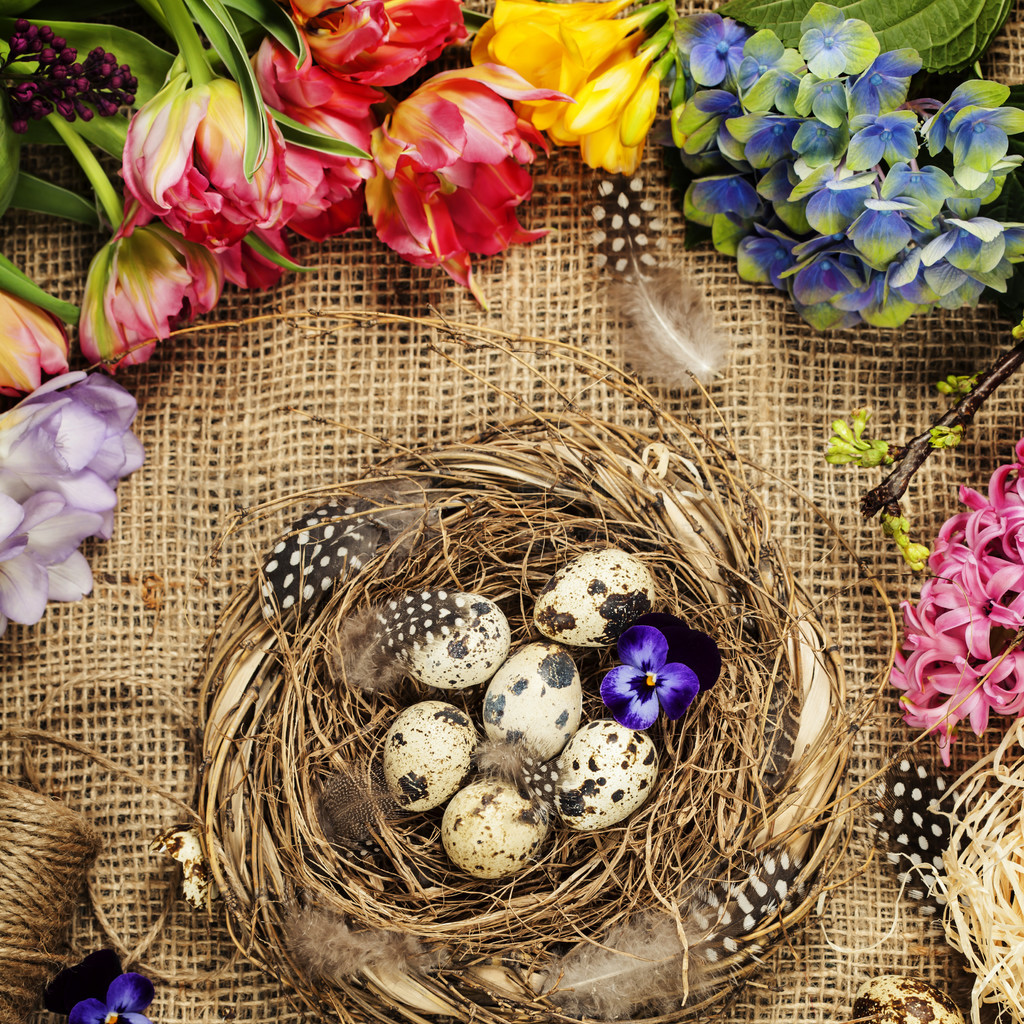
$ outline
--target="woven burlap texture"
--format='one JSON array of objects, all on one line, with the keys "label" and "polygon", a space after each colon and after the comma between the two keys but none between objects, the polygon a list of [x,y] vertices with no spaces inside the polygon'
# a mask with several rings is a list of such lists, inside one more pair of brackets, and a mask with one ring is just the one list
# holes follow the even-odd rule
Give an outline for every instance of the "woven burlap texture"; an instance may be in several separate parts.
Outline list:
[{"label": "woven burlap texture", "polygon": [[[438,332],[403,322],[341,322],[330,313],[345,310],[443,318],[571,342],[621,362],[630,345],[592,265],[588,203],[593,177],[572,152],[557,151],[537,159],[534,196],[523,213],[529,227],[548,226],[547,237],[478,266],[488,312],[438,272],[409,267],[364,231],[296,253],[310,271],[289,276],[268,295],[228,293],[202,330],[162,344],[148,365],[118,374],[140,403],[137,431],[147,451],[146,465],[120,488],[114,538],[85,548],[97,579],[92,597],[75,605],[51,606],[38,626],[10,628],[0,643],[2,663],[0,772],[66,802],[95,824],[104,841],[71,932],[77,954],[111,944],[158,985],[151,1017],[173,1023],[256,1019],[297,1022],[284,988],[238,958],[219,917],[188,908],[178,897],[176,867],[148,850],[153,836],[183,818],[197,779],[195,682],[203,648],[219,611],[256,568],[256,549],[286,524],[268,519],[262,532],[217,545],[235,510],[368,471],[386,448],[458,439],[515,411],[493,389],[456,372],[434,348]],[[742,452],[765,467],[763,493],[803,584],[814,594],[847,665],[852,692],[868,688],[891,656],[886,613],[807,502],[831,516],[867,570],[881,576],[894,603],[919,587],[875,525],[860,521],[856,499],[877,478],[870,473],[825,466],[822,455],[830,421],[864,405],[873,409],[875,433],[900,440],[919,431],[946,407],[933,381],[980,368],[1008,343],[1008,328],[990,308],[920,317],[896,331],[817,332],[799,320],[779,293],[739,282],[733,261],[706,249],[684,252],[680,217],[671,211],[657,152],[646,163],[651,189],[672,236],[664,252],[706,296],[732,352],[727,367],[710,388],[718,413],[703,398],[668,393],[666,403],[716,427],[720,416]],[[959,971],[939,932],[907,908],[896,911],[898,889],[884,865],[858,873],[866,830],[861,826],[849,878],[740,994],[728,1013],[738,1023],[848,1019],[857,987],[870,975],[911,972],[948,986]],[[988,403],[960,449],[934,458],[916,477],[906,506],[917,536],[926,541],[958,506],[956,484],[982,485],[1024,431],[1024,380],[1012,380]],[[26,217],[6,218],[3,251],[42,283],[73,298],[99,237]],[[476,356],[475,370],[501,387],[554,409],[559,400],[516,364],[490,353]],[[1024,58],[1019,41],[1024,5],[1018,4],[985,63],[987,75],[1011,83],[1024,81]],[[893,695],[890,727],[875,728],[858,736],[855,776],[876,770],[902,732]],[[628,417],[616,395],[596,386],[573,395],[599,418]],[[73,741],[55,744],[26,729]]]}]

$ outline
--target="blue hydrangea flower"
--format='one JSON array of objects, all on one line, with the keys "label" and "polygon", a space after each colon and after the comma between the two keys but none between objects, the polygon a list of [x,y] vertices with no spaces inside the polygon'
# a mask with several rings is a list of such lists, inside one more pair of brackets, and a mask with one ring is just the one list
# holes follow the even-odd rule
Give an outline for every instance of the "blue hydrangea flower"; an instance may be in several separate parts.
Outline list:
[{"label": "blue hydrangea flower", "polygon": [[931,240],[922,248],[921,261],[927,268],[943,260],[954,268],[969,273],[987,273],[993,270],[1003,258],[1005,251],[1004,226],[993,219],[979,217],[969,220],[949,218],[944,221],[948,229]]},{"label": "blue hydrangea flower", "polygon": [[801,119],[753,113],[727,120],[726,127],[733,138],[743,144],[744,159],[755,169],[768,169],[782,161],[791,161],[794,156],[792,142],[801,124]]},{"label": "blue hydrangea flower", "polygon": [[877,269],[883,269],[887,263],[905,248],[912,238],[912,230],[902,216],[908,207],[898,200],[886,200],[869,198],[864,201],[865,211],[853,222],[848,231],[848,236],[864,259]]},{"label": "blue hydrangea flower", "polygon": [[936,165],[914,168],[904,162],[898,162],[891,165],[880,187],[880,198],[885,199],[901,199],[910,206],[907,215],[921,227],[930,227],[944,205],[956,193],[956,186],[948,174]]},{"label": "blue hydrangea flower", "polygon": [[844,250],[827,250],[782,275],[789,278],[789,287],[794,298],[806,307],[824,303],[835,304],[836,298],[860,291],[865,283],[867,271],[862,261]]},{"label": "blue hydrangea flower", "polygon": [[676,27],[676,38],[681,52],[689,58],[690,73],[694,81],[700,86],[716,86],[724,82],[735,82],[739,66],[743,59],[743,50],[749,31],[732,19],[711,13],[704,13],[680,19]]},{"label": "blue hydrangea flower", "polygon": [[809,119],[802,124],[794,137],[792,145],[793,149],[808,168],[815,168],[827,164],[838,163],[846,151],[849,140],[849,129],[845,123],[835,126],[831,126],[815,119]]},{"label": "blue hydrangea flower", "polygon": [[672,126],[674,141],[686,154],[695,155],[705,152],[716,145],[721,127],[727,119],[738,117],[744,112],[736,95],[726,90],[710,89],[698,92],[682,107],[673,112]]},{"label": "blue hydrangea flower", "polygon": [[911,76],[922,68],[922,61],[917,51],[910,47],[881,53],[864,72],[848,85],[848,104],[851,117],[870,115],[876,116],[896,109],[904,103],[907,97]]},{"label": "blue hydrangea flower", "polygon": [[749,235],[740,242],[737,253],[737,268],[741,280],[753,283],[770,283],[779,290],[785,290],[786,284],[782,275],[796,264],[793,255],[794,240],[781,232],[756,224],[754,228],[754,234]]},{"label": "blue hydrangea flower", "polygon": [[690,183],[684,197],[684,214],[693,221],[710,226],[712,218],[717,214],[735,214],[742,218],[752,218],[761,206],[761,202],[754,187],[744,175],[734,174],[701,178]]},{"label": "blue hydrangea flower", "polygon": [[948,145],[950,123],[960,111],[969,106],[992,108],[1000,107],[1009,96],[1009,87],[1001,84],[982,80],[972,80],[956,87],[948,99],[931,118],[922,125],[921,133],[927,141],[929,154],[934,156]]},{"label": "blue hydrangea flower", "polygon": [[155,995],[154,986],[148,978],[136,973],[124,973],[115,978],[108,987],[105,1002],[95,998],[90,998],[76,1004],[69,1013],[69,1024],[109,1024],[113,1020],[119,1024],[151,1024],[151,1020],[141,1012],[149,1006]]},{"label": "blue hydrangea flower", "polygon": [[910,110],[901,110],[875,116],[865,115],[851,119],[850,126],[855,133],[850,140],[846,156],[846,167],[852,171],[866,170],[884,161],[889,165],[914,160],[919,150],[917,135],[918,117]]},{"label": "blue hydrangea flower", "polygon": [[767,111],[774,105],[783,110],[779,103],[781,97],[790,92],[795,96],[799,83],[796,72],[803,66],[803,60],[796,50],[785,47],[773,31],[765,29],[757,32],[746,41],[743,51],[744,55],[737,72],[737,85],[745,107],[752,111]]},{"label": "blue hydrangea flower", "polygon": [[984,184],[995,166],[1006,155],[1008,148],[1008,135],[1024,131],[1024,111],[1010,107],[991,109],[967,105],[955,115],[949,125],[954,162],[954,179],[966,189],[975,189]]},{"label": "blue hydrangea flower", "polygon": [[812,114],[820,121],[834,128],[844,125],[847,121],[847,96],[844,83],[838,78],[822,79],[808,73],[800,81],[797,96],[795,102],[796,112],[805,117]]},{"label": "blue hydrangea flower", "polygon": [[879,54],[880,44],[868,25],[863,21],[848,18],[837,8],[820,2],[814,4],[802,21],[799,51],[811,73],[822,79],[830,79],[842,74],[857,74],[865,70]]},{"label": "blue hydrangea flower", "polygon": [[623,664],[612,669],[605,675],[600,688],[602,699],[617,723],[633,730],[647,729],[655,723],[662,708],[670,720],[678,719],[685,713],[700,689],[698,675],[684,663],[668,662],[669,642],[661,631],[649,625],[634,625],[625,631],[618,640],[617,650]]},{"label": "blue hydrangea flower", "polygon": [[807,196],[806,217],[812,228],[824,235],[845,231],[863,211],[865,200],[874,197],[874,173],[851,174],[841,173],[827,164],[819,168],[793,188],[790,199],[795,201]]}]

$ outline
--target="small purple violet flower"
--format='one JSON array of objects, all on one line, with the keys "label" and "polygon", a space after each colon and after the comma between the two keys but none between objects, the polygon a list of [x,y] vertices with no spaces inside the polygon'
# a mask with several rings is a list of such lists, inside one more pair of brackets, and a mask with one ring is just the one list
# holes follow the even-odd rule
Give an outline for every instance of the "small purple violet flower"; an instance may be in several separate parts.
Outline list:
[{"label": "small purple violet flower", "polygon": [[90,998],[76,1004],[69,1013],[69,1024],[153,1024],[141,1011],[147,1008],[154,998],[155,992],[152,982],[144,976],[136,973],[126,973],[118,976],[110,983],[104,1001],[94,998]]},{"label": "small purple violet flower", "polygon": [[[660,616],[667,633],[652,625],[641,623],[635,624],[623,633],[618,642],[618,654],[624,664],[615,667],[605,675],[600,688],[602,698],[616,722],[629,729],[642,730],[654,725],[662,708],[670,720],[678,719],[684,714],[699,691],[711,685],[717,677],[721,662],[717,647],[709,637],[688,629],[681,621],[672,616]],[[680,644],[671,645],[668,637],[675,633],[674,640],[681,641],[683,630],[710,643],[714,648],[714,658],[710,658],[706,645],[698,641],[693,650],[703,674],[705,685],[695,669],[679,661],[668,661],[669,655],[682,656]]]}]

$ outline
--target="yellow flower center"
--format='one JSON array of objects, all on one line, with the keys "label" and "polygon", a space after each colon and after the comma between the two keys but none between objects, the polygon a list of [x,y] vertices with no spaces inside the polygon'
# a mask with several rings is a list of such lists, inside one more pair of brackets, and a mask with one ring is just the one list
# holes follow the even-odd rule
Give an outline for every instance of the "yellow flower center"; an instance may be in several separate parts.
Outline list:
[{"label": "yellow flower center", "polygon": [[654,687],[656,684],[657,678],[656,674],[648,672],[645,677],[644,681],[646,686],[650,687]]},{"label": "yellow flower center", "polygon": [[109,1012],[103,1019],[103,1024],[118,1024],[119,1018],[119,1014],[116,1012]]}]

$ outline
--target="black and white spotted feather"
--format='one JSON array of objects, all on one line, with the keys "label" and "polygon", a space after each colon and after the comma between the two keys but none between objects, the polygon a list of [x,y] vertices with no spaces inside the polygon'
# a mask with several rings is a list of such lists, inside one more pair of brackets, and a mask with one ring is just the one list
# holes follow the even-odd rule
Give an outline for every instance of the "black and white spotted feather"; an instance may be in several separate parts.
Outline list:
[{"label": "black and white spotted feather", "polygon": [[401,806],[389,791],[380,766],[372,763],[367,769],[355,764],[344,764],[322,782],[316,800],[317,818],[325,838],[334,845],[361,858],[368,858],[380,863],[384,855],[378,839],[384,822],[396,820],[402,816]]},{"label": "black and white spotted feather", "polygon": [[425,509],[404,504],[407,495],[382,491],[379,495],[326,502],[299,518],[278,541],[263,564],[260,592],[263,615],[268,620],[304,609],[308,612],[342,580],[361,569],[385,546],[392,548],[384,572],[405,557],[426,517]]},{"label": "black and white spotted feather", "polygon": [[905,757],[895,762],[886,772],[880,783],[875,810],[872,815],[876,844],[895,868],[906,895],[920,902],[920,910],[926,914],[942,913],[946,902],[940,881],[945,874],[943,855],[949,849],[957,818],[952,811],[943,809],[943,801],[949,794],[948,784],[943,777]]},{"label": "black and white spotted feather", "polygon": [[686,389],[693,386],[693,377],[706,381],[716,374],[728,357],[728,344],[723,334],[716,327],[708,311],[702,293],[688,281],[683,268],[664,266],[657,252],[664,226],[655,215],[655,205],[646,192],[641,175],[600,178],[592,211],[596,224],[594,235],[595,263],[610,272],[613,282],[610,290],[614,309],[629,328],[628,361],[632,369],[669,387]]},{"label": "black and white spotted feather", "polygon": [[474,762],[481,773],[500,779],[516,787],[522,796],[535,804],[542,804],[549,807],[553,806],[557,795],[559,778],[558,757],[546,760],[535,756],[523,742],[500,738],[481,740],[474,753]]},{"label": "black and white spotted feather", "polygon": [[341,625],[334,646],[333,666],[336,676],[347,685],[366,690],[388,690],[408,673],[417,652],[423,645],[448,636],[465,625],[472,612],[472,599],[468,595],[444,589],[400,593],[381,605],[363,609],[352,614]]},{"label": "black and white spotted feather", "polygon": [[666,1013],[696,1002],[719,985],[738,959],[757,959],[763,946],[746,937],[763,923],[805,898],[803,883],[797,880],[802,866],[784,850],[774,850],[756,859],[740,877],[697,887],[681,903],[678,916],[660,910],[648,911],[615,927],[597,942],[582,942],[552,964],[546,973],[544,994],[565,1013],[607,1020],[631,1019],[641,1008]]}]

